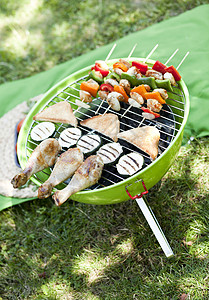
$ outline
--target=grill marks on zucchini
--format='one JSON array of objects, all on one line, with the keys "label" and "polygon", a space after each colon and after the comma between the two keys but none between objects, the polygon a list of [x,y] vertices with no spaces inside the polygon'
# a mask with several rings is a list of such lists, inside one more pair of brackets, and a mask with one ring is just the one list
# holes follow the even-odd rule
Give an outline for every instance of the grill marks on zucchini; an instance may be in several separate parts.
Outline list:
[{"label": "grill marks on zucchini", "polygon": [[[134,169],[135,172],[136,170],[135,166],[128,161],[126,160],[124,160],[124,163],[128,164],[130,167]],[[127,156],[127,157],[131,158],[128,156]],[[124,167],[123,165],[122,167]]]},{"label": "grill marks on zucchini", "polygon": [[71,127],[73,128],[68,128],[61,132],[60,136],[58,141],[62,148],[68,148],[76,144],[76,143],[81,136],[81,130],[77,128]]},{"label": "grill marks on zucchini", "polygon": [[120,158],[118,163],[116,166],[118,173],[125,176],[129,176],[132,175],[141,169],[143,165],[144,161],[144,159],[142,155],[138,153],[134,152],[132,152],[130,153],[125,155]]},{"label": "grill marks on zucchini", "polygon": [[35,126],[31,131],[31,138],[35,141],[43,141],[43,140],[48,138],[54,133],[55,129],[55,125],[53,123],[49,122],[42,122]]},{"label": "grill marks on zucchini", "polygon": [[138,168],[140,167],[137,161],[138,160],[136,160],[131,156],[127,155],[127,157],[128,157],[136,164]]},{"label": "grill marks on zucchini", "polygon": [[113,163],[117,160],[123,151],[122,146],[118,143],[108,143],[100,148],[97,153],[102,159],[103,160],[104,164],[108,164]]},{"label": "grill marks on zucchini", "polygon": [[90,154],[97,150],[100,146],[101,144],[101,139],[99,135],[95,134],[86,134],[88,135],[84,135],[78,140],[77,145],[77,147],[85,154]]}]

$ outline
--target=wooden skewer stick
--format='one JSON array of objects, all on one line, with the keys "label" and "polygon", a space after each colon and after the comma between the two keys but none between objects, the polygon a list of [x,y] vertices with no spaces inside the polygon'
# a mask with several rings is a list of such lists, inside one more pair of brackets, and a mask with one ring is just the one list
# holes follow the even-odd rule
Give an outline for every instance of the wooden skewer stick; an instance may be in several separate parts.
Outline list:
[{"label": "wooden skewer stick", "polygon": [[135,44],[128,56],[127,59],[128,61],[130,59],[137,45],[138,44]]},{"label": "wooden skewer stick", "polygon": [[[109,59],[115,48],[117,44],[115,43],[108,54],[105,60],[105,62]],[[95,114],[97,114],[103,104],[105,100],[106,99],[103,99],[100,104],[99,106],[95,112]]]},{"label": "wooden skewer stick", "polygon": [[186,58],[189,54],[189,51],[188,51],[183,58],[179,64],[176,68],[177,71],[181,65]]},{"label": "wooden skewer stick", "polygon": [[103,115],[104,115],[108,112],[111,107],[111,105],[109,105],[105,111]]},{"label": "wooden skewer stick", "polygon": [[139,125],[137,126],[140,127],[143,122],[144,122],[145,118],[144,116],[143,118]]},{"label": "wooden skewer stick", "polygon": [[108,54],[105,60],[105,62],[109,59],[113,52],[117,44],[115,43]]},{"label": "wooden skewer stick", "polygon": [[144,61],[145,64],[146,62],[154,52],[157,48],[159,46],[157,43],[155,46],[150,52],[147,56]]},{"label": "wooden skewer stick", "polygon": [[165,63],[166,66],[169,62],[175,55],[179,50],[180,49],[176,49],[175,51],[168,59]]},{"label": "wooden skewer stick", "polygon": [[137,101],[135,99],[129,98],[128,100],[129,106],[128,107],[123,114],[122,117],[124,117],[127,112],[132,108],[130,107],[140,108],[141,106],[141,104]]},{"label": "wooden skewer stick", "polygon": [[121,117],[122,119],[124,117],[127,112],[131,109],[132,105],[129,105],[127,109],[126,109]]},{"label": "wooden skewer stick", "polygon": [[[128,56],[128,58],[129,60],[134,51],[137,45],[136,43],[130,52]],[[103,99],[100,104],[98,108],[95,112],[95,114],[98,113],[99,110],[103,104],[105,100],[106,99]],[[115,43],[114,46],[112,48],[105,61],[110,57],[110,55],[113,51],[116,45]],[[104,112],[104,113],[105,114],[107,111]]]},{"label": "wooden skewer stick", "polygon": [[[90,108],[90,105],[89,105],[84,102],[84,98],[83,100],[76,99],[75,101],[75,105],[77,105],[78,106],[76,110],[75,109],[74,114],[79,111],[80,107],[82,107],[88,109]],[[82,104],[83,102],[83,106]]]},{"label": "wooden skewer stick", "polygon": [[100,104],[96,111],[95,110],[95,114],[97,114],[103,104],[105,100],[106,99],[103,99]]}]

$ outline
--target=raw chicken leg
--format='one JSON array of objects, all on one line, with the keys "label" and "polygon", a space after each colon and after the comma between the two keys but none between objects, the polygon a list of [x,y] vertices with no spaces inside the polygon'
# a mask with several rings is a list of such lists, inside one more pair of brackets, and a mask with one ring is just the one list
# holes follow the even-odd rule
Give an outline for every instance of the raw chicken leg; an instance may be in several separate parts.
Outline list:
[{"label": "raw chicken leg", "polygon": [[71,180],[69,184],[62,190],[55,192],[55,193],[52,197],[54,200],[56,205],[58,206],[65,202],[71,195],[75,193],[93,185],[100,179],[104,165],[103,161],[100,157],[96,155],[91,155],[93,156],[88,157],[83,163],[77,170]]},{"label": "raw chicken leg", "polygon": [[41,142],[35,149],[32,153],[28,160],[24,170],[13,178],[11,182],[14,188],[16,188],[20,187],[25,184],[32,175],[38,172],[43,170],[48,167],[53,166],[56,160],[58,154],[61,149],[61,147],[56,139],[52,138],[50,138]]},{"label": "raw chicken leg", "polygon": [[64,181],[73,175],[74,173],[82,163],[84,158],[83,154],[79,148],[72,148],[61,154],[56,163],[54,167],[52,172],[47,181],[43,182],[45,183],[39,187],[38,192],[38,198],[42,199],[50,196],[53,188],[54,187],[60,183]]}]

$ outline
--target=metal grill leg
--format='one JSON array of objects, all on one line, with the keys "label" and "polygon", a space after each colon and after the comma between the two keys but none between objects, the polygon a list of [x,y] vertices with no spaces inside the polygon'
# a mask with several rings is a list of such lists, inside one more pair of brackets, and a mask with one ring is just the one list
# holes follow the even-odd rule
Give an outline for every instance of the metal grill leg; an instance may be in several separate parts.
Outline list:
[{"label": "metal grill leg", "polygon": [[166,257],[170,257],[174,255],[174,254],[163,232],[155,216],[150,207],[145,201],[142,197],[140,198],[136,198],[136,201],[139,206],[149,225],[158,241],[160,245],[166,256]]}]

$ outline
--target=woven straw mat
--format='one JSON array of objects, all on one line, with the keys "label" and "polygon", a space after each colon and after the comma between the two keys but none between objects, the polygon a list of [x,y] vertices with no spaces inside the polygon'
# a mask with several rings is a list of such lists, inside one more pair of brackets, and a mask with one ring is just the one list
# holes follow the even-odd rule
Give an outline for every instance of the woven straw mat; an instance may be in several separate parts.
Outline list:
[{"label": "woven straw mat", "polygon": [[34,191],[34,185],[31,183],[20,189],[14,189],[11,183],[11,179],[22,170],[16,165],[15,160],[15,129],[16,125],[19,121],[25,117],[24,112],[28,111],[28,107],[26,102],[23,102],[5,114],[0,120],[0,153],[1,157],[0,162],[0,194],[7,197],[26,198],[37,197],[37,191]]}]

